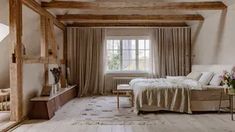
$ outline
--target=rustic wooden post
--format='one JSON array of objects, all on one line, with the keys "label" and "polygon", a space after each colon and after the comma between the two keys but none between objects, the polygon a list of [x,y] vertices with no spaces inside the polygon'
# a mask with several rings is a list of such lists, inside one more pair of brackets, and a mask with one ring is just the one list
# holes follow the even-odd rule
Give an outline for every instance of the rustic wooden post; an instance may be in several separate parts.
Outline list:
[{"label": "rustic wooden post", "polygon": [[14,121],[21,121],[23,116],[23,109],[22,105],[23,97],[23,90],[22,92],[23,86],[23,66],[22,39],[22,1],[20,0],[9,0],[10,10],[9,9],[10,15],[10,36],[11,40],[10,45],[10,77],[11,97],[11,120]]}]

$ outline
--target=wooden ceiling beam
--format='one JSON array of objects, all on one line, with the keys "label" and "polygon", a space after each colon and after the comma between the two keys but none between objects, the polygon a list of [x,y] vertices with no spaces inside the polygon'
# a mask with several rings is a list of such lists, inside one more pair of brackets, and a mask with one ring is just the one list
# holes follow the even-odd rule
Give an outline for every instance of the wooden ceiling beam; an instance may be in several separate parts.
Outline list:
[{"label": "wooden ceiling beam", "polygon": [[66,8],[85,9],[91,9],[95,10],[110,9],[121,9],[119,10],[128,9],[147,10],[151,9],[158,10],[222,10],[228,7],[222,2],[220,1],[214,1],[194,2],[126,2],[128,1],[122,2],[93,2],[65,1],[52,1],[50,2],[42,2],[41,5],[42,7],[49,8]]},{"label": "wooden ceiling beam", "polygon": [[54,16],[49,12],[40,6],[40,4],[39,4],[34,0],[22,0],[23,4],[25,5],[39,14],[52,19],[54,24],[58,27],[63,30],[65,30],[65,28],[64,24],[59,21],[54,17],[56,16]]},{"label": "wooden ceiling beam", "polygon": [[69,27],[184,27],[189,26],[186,23],[182,22],[173,22],[169,23],[165,22],[159,23],[161,22],[155,23],[84,23],[74,22],[76,23],[68,24],[66,25]]},{"label": "wooden ceiling beam", "polygon": [[163,22],[172,21],[202,21],[204,20],[203,16],[202,16],[198,14],[193,14],[175,15],[100,15],[82,14],[68,14],[64,15],[57,15],[57,19],[61,21],[68,21],[93,22],[91,21],[98,22],[126,22],[136,21],[139,22],[146,22],[165,21]]}]

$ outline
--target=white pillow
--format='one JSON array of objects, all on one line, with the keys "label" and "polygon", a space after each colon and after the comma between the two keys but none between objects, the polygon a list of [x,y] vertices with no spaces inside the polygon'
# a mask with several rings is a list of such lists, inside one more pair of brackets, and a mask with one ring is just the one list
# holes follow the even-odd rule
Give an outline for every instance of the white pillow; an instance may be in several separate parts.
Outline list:
[{"label": "white pillow", "polygon": [[166,79],[183,79],[187,77],[184,76],[166,76]]},{"label": "white pillow", "polygon": [[211,80],[213,76],[213,72],[202,72],[202,74],[199,80],[198,81],[203,85],[208,85]]},{"label": "white pillow", "polygon": [[201,72],[193,72],[189,73],[186,77],[194,80],[199,80],[199,79],[202,74]]},{"label": "white pillow", "polygon": [[220,86],[221,83],[220,74],[214,74],[214,75],[211,80],[209,84],[209,85],[216,86]]}]

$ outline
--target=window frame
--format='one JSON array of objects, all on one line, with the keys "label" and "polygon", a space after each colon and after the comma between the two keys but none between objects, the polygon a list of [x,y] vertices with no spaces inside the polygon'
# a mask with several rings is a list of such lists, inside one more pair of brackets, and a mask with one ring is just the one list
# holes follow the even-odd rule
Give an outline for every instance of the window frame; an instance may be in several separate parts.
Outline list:
[{"label": "window frame", "polygon": [[[149,52],[149,62],[150,60],[150,54],[151,44],[151,40],[149,36],[107,36],[105,40],[105,48],[106,54],[110,49],[107,48],[107,40],[119,40],[120,42],[120,52],[119,50],[120,54],[120,69],[118,70],[112,70],[108,69],[108,59],[106,56],[105,60],[106,58],[106,66],[107,66],[105,70],[107,74],[108,73],[148,73],[150,69],[142,70],[139,69],[139,40],[149,40],[149,49],[141,49],[145,51],[148,50]],[[123,57],[122,59],[123,51],[123,40],[135,40],[135,55],[136,59],[135,57],[136,65],[135,63],[136,69],[137,70],[123,70]]]}]

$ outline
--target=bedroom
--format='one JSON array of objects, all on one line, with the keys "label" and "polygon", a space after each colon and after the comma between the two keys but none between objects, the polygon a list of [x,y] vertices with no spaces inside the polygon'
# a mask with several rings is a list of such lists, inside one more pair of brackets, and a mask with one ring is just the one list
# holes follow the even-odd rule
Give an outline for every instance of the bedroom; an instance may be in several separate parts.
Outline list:
[{"label": "bedroom", "polygon": [[[0,43],[0,57],[1,67],[0,88],[10,88],[6,100],[1,103],[0,108],[8,106],[8,121],[0,122],[0,130],[5,131],[106,131],[166,131],[235,131],[232,111],[221,109],[232,105],[232,88],[225,90],[226,86],[222,86],[220,77],[224,70],[231,71],[235,65],[233,57],[235,53],[234,34],[235,1],[231,0],[216,1],[212,0],[179,0],[155,1],[151,0],[145,1],[140,0],[130,1],[120,0],[116,1],[100,0],[95,1],[83,0],[66,1],[50,0],[0,0],[0,17],[0,23],[9,27],[9,35],[0,27],[0,37],[4,38]],[[5,94],[4,90],[0,92]]]}]

